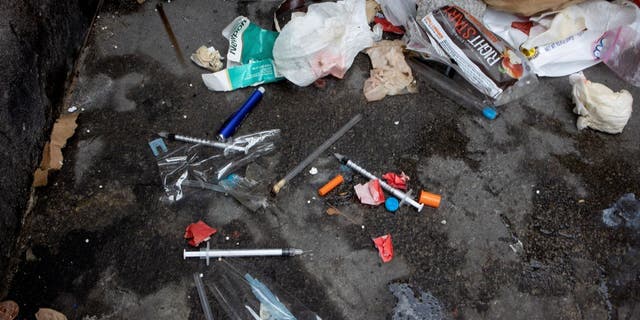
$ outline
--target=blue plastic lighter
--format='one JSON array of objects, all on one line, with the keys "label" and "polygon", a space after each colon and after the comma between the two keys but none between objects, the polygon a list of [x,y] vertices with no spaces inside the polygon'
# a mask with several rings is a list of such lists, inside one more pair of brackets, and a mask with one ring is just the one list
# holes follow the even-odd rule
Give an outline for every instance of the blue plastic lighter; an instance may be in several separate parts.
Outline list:
[{"label": "blue plastic lighter", "polygon": [[236,131],[246,117],[262,98],[265,91],[264,87],[258,87],[251,95],[238,110],[231,115],[223,124],[218,132],[217,137],[219,140],[224,141],[231,137]]}]

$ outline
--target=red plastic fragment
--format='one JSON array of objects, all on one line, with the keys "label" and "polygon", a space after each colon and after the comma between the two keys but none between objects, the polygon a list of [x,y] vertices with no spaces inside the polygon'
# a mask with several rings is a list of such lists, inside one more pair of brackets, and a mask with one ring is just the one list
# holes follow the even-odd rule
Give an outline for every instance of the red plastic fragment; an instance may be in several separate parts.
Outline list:
[{"label": "red plastic fragment", "polygon": [[383,262],[388,262],[392,260],[393,256],[393,248],[391,236],[392,235],[388,234],[372,239],[375,245],[379,252],[379,254]]},{"label": "red plastic fragment", "polygon": [[390,172],[383,175],[382,178],[385,179],[386,183],[397,189],[403,190],[407,190],[407,182],[411,179],[403,172],[399,175],[396,174],[392,172]]},{"label": "red plastic fragment", "polygon": [[218,229],[212,228],[202,221],[200,219],[198,222],[188,225],[184,237],[186,239],[192,239],[188,243],[192,246],[197,247],[200,243],[209,239],[211,235],[215,234]]},{"label": "red plastic fragment", "polygon": [[533,25],[533,22],[531,21],[513,21],[511,25],[511,27],[516,29],[519,30],[527,35],[529,35],[531,29]]},{"label": "red plastic fragment", "polygon": [[379,24],[382,26],[382,30],[385,32],[389,32],[401,35],[405,33],[402,27],[396,26],[395,26],[385,18],[382,18],[378,16],[374,17],[374,22],[375,24]]}]

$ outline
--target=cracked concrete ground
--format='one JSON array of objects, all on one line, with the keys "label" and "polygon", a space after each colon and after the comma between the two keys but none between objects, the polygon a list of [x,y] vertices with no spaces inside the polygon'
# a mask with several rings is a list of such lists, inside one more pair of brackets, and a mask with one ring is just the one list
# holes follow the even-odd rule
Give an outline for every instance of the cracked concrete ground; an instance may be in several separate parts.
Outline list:
[{"label": "cracked concrete ground", "polygon": [[[101,13],[84,53],[72,102],[81,110],[77,132],[64,150],[65,165],[36,195],[35,208],[26,221],[20,244],[22,261],[11,285],[10,298],[20,302],[25,318],[42,305],[63,311],[71,319],[204,319],[192,280],[192,272],[216,270],[198,261],[182,261],[181,252],[187,245],[182,236],[185,225],[201,219],[220,230],[211,243],[219,248],[298,247],[312,252],[296,258],[252,258],[234,262],[268,283],[286,291],[324,319],[390,319],[396,300],[388,288],[389,283],[404,283],[431,293],[443,304],[447,317],[458,319],[634,319],[640,317],[640,238],[637,230],[606,227],[600,213],[626,192],[640,193],[640,117],[634,113],[622,135],[576,130],[567,78],[546,78],[530,96],[500,108],[501,116],[492,122],[470,113],[420,82],[420,93],[386,98],[380,102],[366,103],[361,88],[369,72],[369,59],[361,53],[343,80],[329,79],[325,88],[300,88],[286,82],[269,84],[264,99],[244,123],[240,133],[282,128],[282,142],[276,154],[248,166],[246,174],[269,184],[280,178],[357,112],[365,118],[313,164],[320,171],[318,175],[300,174],[274,201],[273,207],[251,213],[232,198],[204,191],[193,192],[180,202],[170,206],[159,201],[162,191],[157,166],[147,144],[162,129],[211,139],[220,123],[247,97],[252,88],[225,93],[209,92],[201,82],[199,67],[179,63],[152,3],[138,4],[128,3],[106,6]],[[412,177],[411,186],[444,195],[440,209],[426,208],[420,213],[406,206],[394,214],[361,205],[353,199],[339,206],[342,216],[325,215],[328,202],[318,197],[316,189],[340,170],[330,152],[341,152],[375,173],[403,171]],[[270,27],[275,1],[192,1],[167,2],[164,7],[185,55],[206,43],[226,52],[227,44],[220,32],[236,15],[245,15],[263,27]],[[640,89],[630,87],[601,65],[585,71],[588,78],[617,90],[624,88],[640,98]],[[391,232],[396,255],[391,263],[382,264],[370,238]],[[349,192],[357,178],[339,188]]]}]

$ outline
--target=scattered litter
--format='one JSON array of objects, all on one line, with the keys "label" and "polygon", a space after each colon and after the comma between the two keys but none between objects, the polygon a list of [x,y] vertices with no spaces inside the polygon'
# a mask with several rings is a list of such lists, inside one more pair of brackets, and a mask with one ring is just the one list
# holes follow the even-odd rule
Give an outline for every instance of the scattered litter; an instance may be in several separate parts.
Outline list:
[{"label": "scattered litter", "polygon": [[160,150],[163,154],[164,153],[168,152],[168,149],[165,144],[163,139],[159,138],[148,142],[148,144],[151,149],[154,156],[158,156],[160,153]]},{"label": "scattered litter", "polygon": [[337,131],[328,139],[316,149],[306,158],[295,167],[286,174],[284,178],[280,180],[273,186],[272,191],[273,195],[277,195],[282,188],[292,179],[296,176],[307,166],[321,154],[325,151],[334,143],[339,139],[356,124],[362,119],[362,114],[357,114],[347,123]]},{"label": "scattered litter", "polygon": [[216,72],[222,69],[224,65],[221,60],[224,58],[220,55],[219,51],[212,47],[202,46],[196,50],[196,52],[191,55],[190,59],[197,65],[203,68]]},{"label": "scattered litter", "polygon": [[78,108],[76,106],[72,106],[70,107],[66,110],[70,113],[72,113],[78,110]]},{"label": "scattered litter", "polygon": [[447,221],[445,220],[441,220],[441,222],[439,222],[443,225],[446,225],[447,223]]},{"label": "scattered litter", "polygon": [[318,190],[318,192],[320,196],[324,196],[328,193],[334,189],[343,182],[344,182],[344,179],[342,175],[338,174],[332,179],[324,185]]},{"label": "scattered litter", "polygon": [[416,17],[416,0],[375,0],[379,3],[384,16],[389,22],[392,26],[404,26],[407,24],[407,20],[411,17]]},{"label": "scattered litter", "polygon": [[479,98],[475,92],[471,92],[452,79],[426,65],[424,60],[419,59],[415,59],[411,58],[409,63],[420,77],[431,87],[447,98],[461,106],[471,111],[480,113],[486,118],[490,120],[494,120],[498,114],[492,104]]},{"label": "scattered litter", "polygon": [[394,25],[386,19],[383,15],[379,14],[377,14],[374,18],[374,23],[381,25],[382,31],[387,32],[393,33],[401,35],[404,34],[404,30],[400,27]]},{"label": "scattered litter", "polygon": [[407,203],[415,208],[420,212],[424,205],[417,202],[411,198],[411,193],[409,192],[405,193],[392,187],[379,179],[369,172],[356,164],[347,158],[347,157],[337,153],[334,153],[334,155],[340,163],[347,166],[362,175],[370,179],[374,180],[378,180],[381,187],[399,199],[400,199],[400,204]]},{"label": "scattered litter", "polygon": [[372,45],[374,35],[368,25],[365,7],[365,0],[342,0],[344,1],[316,3],[309,5],[305,15],[293,18],[283,28],[273,47],[273,55],[278,72],[298,86],[306,86],[311,84],[317,79],[330,75],[341,79],[352,64],[357,54],[362,50]]},{"label": "scattered litter", "polygon": [[15,302],[11,300],[8,300],[0,302],[0,319],[5,320],[12,320],[16,318],[18,316],[19,312],[19,305]]},{"label": "scattered litter", "polygon": [[358,184],[353,187],[357,196],[362,204],[371,205],[377,206],[385,202],[385,198],[380,183],[378,179],[374,179],[364,184]]},{"label": "scattered litter", "polygon": [[475,17],[482,17],[484,14],[487,7],[483,1],[473,0],[417,0],[418,9],[417,10],[417,16],[422,17],[435,10],[441,7],[449,5],[453,5],[457,6],[461,8],[470,14]]},{"label": "scattered litter", "polygon": [[621,26],[620,28],[606,32],[602,41],[605,45],[601,58],[604,63],[619,76],[634,86],[640,87],[640,68],[637,66],[640,65],[640,39],[640,21],[637,19],[633,27],[629,26]]},{"label": "scattered litter", "polygon": [[[165,193],[161,199],[170,203],[180,200],[184,197],[183,184],[193,187],[197,187],[222,192],[229,192],[224,185],[219,186],[214,184],[228,176],[235,171],[263,156],[273,152],[276,148],[275,142],[280,136],[280,129],[264,131],[237,137],[231,143],[241,145],[252,145],[247,154],[241,153],[224,154],[220,149],[212,148],[201,144],[193,145],[184,145],[156,157]],[[264,197],[258,197],[260,203],[265,202]],[[240,195],[244,198],[245,192],[241,192]],[[230,193],[235,197],[235,193]]]},{"label": "scattered litter", "polygon": [[312,167],[309,171],[309,174],[314,175],[316,175],[318,173],[318,169],[316,167]]},{"label": "scattered litter", "polygon": [[[165,12],[162,3],[158,2],[156,6],[156,10],[160,16],[164,27],[167,34],[175,51],[177,57],[181,64],[185,66],[184,56],[178,42],[176,37],[172,29],[171,25]],[[113,47],[117,49],[117,45]]]},{"label": "scattered litter", "polygon": [[440,61],[454,61],[447,64],[453,68],[478,90],[494,100],[494,105],[500,105],[519,98],[533,90],[537,83],[537,77],[531,71],[527,60],[521,56],[519,51],[511,47],[492,33],[474,17],[459,7],[453,6],[444,6],[430,13],[421,19],[421,27],[425,29],[433,39],[432,44],[440,52],[444,52],[446,56],[441,56]]},{"label": "scattered litter", "polygon": [[[211,258],[221,258],[244,257],[291,257],[301,255],[305,252],[300,249],[289,248],[275,249],[230,249],[214,250],[210,249],[208,241],[206,250],[191,251],[183,250],[183,259],[194,258],[206,259],[206,264],[209,265]],[[239,243],[235,244],[239,246]]]},{"label": "scattered litter", "polygon": [[630,93],[624,89],[618,92],[614,92],[603,84],[590,82],[586,79],[582,72],[569,76],[569,80],[573,87],[572,93],[575,106],[573,112],[579,115],[576,125],[581,130],[587,127],[597,130],[613,134],[622,132],[631,115],[633,99]]},{"label": "scattered litter", "polygon": [[249,97],[238,110],[231,115],[223,124],[216,134],[219,140],[225,141],[231,137],[237,130],[248,115],[257,105],[261,100],[264,94],[265,90],[263,87],[258,87]]},{"label": "scattered litter", "polygon": [[372,239],[375,245],[379,252],[380,257],[384,263],[391,261],[393,257],[393,248],[391,236],[392,235],[388,234]]},{"label": "scattered litter", "polygon": [[394,121],[394,125],[399,125],[400,121]]},{"label": "scattered litter", "polygon": [[216,318],[234,319],[309,320],[315,320],[320,319],[317,315],[297,300],[288,295],[277,287],[268,285],[258,280],[257,276],[240,270],[237,266],[233,265],[227,260],[216,261],[216,271],[207,274],[202,279],[215,299],[220,310],[215,311],[221,315]]},{"label": "scattered litter", "polygon": [[396,212],[399,208],[399,200],[394,197],[390,197],[385,200],[385,207],[387,211],[392,212]]},{"label": "scattered litter", "polygon": [[227,68],[214,73],[202,75],[202,79],[209,90],[216,91],[229,91],[250,86],[254,86],[262,84],[281,80],[282,78],[276,71],[273,59],[273,47],[275,39],[278,37],[278,33],[260,28],[254,24],[246,17],[239,16],[230,23],[222,32],[223,36],[229,40],[229,50],[227,54]]},{"label": "scattered litter", "polygon": [[441,201],[441,196],[436,194],[435,194],[422,190],[420,194],[419,201],[419,203],[435,208],[439,208]]},{"label": "scattered litter", "polygon": [[376,15],[379,11],[381,11],[380,5],[374,0],[366,0],[365,7],[368,24],[373,22]]},{"label": "scattered litter", "polygon": [[214,319],[208,300],[202,279],[203,274],[195,272],[193,275],[201,305],[206,320],[214,320]]},{"label": "scattered litter", "polygon": [[327,207],[326,213],[331,216],[335,215],[339,215],[341,213],[337,208],[333,207],[329,207],[328,209]]},{"label": "scattered litter", "polygon": [[446,318],[443,306],[439,300],[430,293],[419,290],[419,294],[417,297],[413,290],[406,284],[392,284],[388,286],[390,290],[397,299],[397,303],[393,310],[392,320],[441,320],[448,319]]},{"label": "scattered litter", "polygon": [[184,237],[186,239],[192,239],[189,241],[189,245],[196,247],[202,242],[210,240],[210,236],[216,233],[218,229],[212,228],[202,221],[200,219],[198,222],[188,225],[185,232]]},{"label": "scattered litter", "polygon": [[56,121],[54,125],[51,133],[49,142],[45,144],[40,165],[35,171],[34,176],[33,186],[36,187],[46,186],[48,182],[48,176],[50,171],[62,169],[63,159],[62,148],[64,148],[68,139],[73,136],[74,133],[77,126],[76,121],[78,117],[79,113],[62,114]]},{"label": "scattered litter", "polygon": [[603,222],[610,227],[614,227],[625,226],[629,228],[636,229],[640,229],[640,199],[637,199],[634,193],[627,193],[620,198],[610,207],[603,210],[602,214]]},{"label": "scattered litter", "polygon": [[403,171],[400,175],[398,175],[392,172],[385,173],[382,177],[389,185],[397,189],[403,190],[407,190],[407,183],[410,179],[409,175],[408,177]]},{"label": "scattered litter", "polygon": [[278,36],[278,32],[263,29],[252,22],[246,17],[242,16],[238,16],[228,25],[223,29],[222,34],[229,42],[229,49],[227,56],[228,66],[245,64],[249,64],[253,61],[273,59],[273,51],[274,43]]},{"label": "scattered litter", "polygon": [[55,310],[47,308],[39,308],[38,312],[34,315],[37,320],[67,320],[67,317],[61,313]]},{"label": "scattered litter", "polygon": [[258,190],[260,186],[258,182],[248,178],[235,174],[231,174],[224,179],[219,181],[218,184],[213,184],[198,180],[184,180],[181,184],[182,187],[191,187],[204,189],[229,194],[248,209],[254,212],[261,208],[266,208],[268,205],[268,201],[265,195],[261,195]]},{"label": "scattered litter", "polygon": [[548,11],[556,11],[570,5],[584,1],[585,0],[556,0],[534,1],[510,0],[482,0],[490,7],[503,11],[511,12],[523,16],[531,16],[537,13]]},{"label": "scattered litter", "polygon": [[402,49],[404,43],[400,40],[391,41],[386,40],[375,43],[372,47],[364,50],[369,56],[373,67],[370,72],[370,77],[364,83],[363,91],[367,101],[377,101],[382,99],[388,95],[395,95],[411,93],[417,93],[417,88],[416,83],[412,75],[411,69],[406,63]]}]

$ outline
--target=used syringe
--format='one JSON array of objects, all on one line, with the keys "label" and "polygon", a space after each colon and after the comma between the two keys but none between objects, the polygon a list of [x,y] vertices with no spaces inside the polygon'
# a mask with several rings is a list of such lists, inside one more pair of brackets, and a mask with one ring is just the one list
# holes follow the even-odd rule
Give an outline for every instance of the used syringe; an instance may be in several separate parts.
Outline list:
[{"label": "used syringe", "polygon": [[240,249],[218,250],[213,250],[209,249],[209,244],[207,241],[207,248],[200,251],[191,251],[183,250],[183,257],[186,261],[187,258],[198,258],[207,260],[207,265],[209,265],[209,258],[243,257],[277,256],[288,257],[301,255],[305,252],[300,249],[289,248],[267,249]]},{"label": "used syringe", "polygon": [[415,58],[407,59],[409,64],[416,72],[424,77],[427,84],[440,93],[448,97],[455,102],[468,109],[475,110],[481,113],[486,119],[494,120],[498,114],[494,107],[486,104],[459,84],[445,75],[431,68]]},{"label": "used syringe", "polygon": [[356,164],[350,160],[345,156],[334,152],[334,156],[339,160],[339,162],[349,167],[355,171],[368,178],[371,180],[375,179],[379,180],[379,183],[381,187],[392,194],[396,197],[402,202],[406,202],[415,208],[420,212],[423,208],[423,204],[419,203],[412,199],[411,199],[409,194],[396,189],[389,185],[385,182],[361,167]]},{"label": "used syringe", "polygon": [[222,149],[227,150],[235,150],[240,152],[247,153],[249,148],[245,147],[238,146],[231,143],[227,143],[198,138],[165,132],[158,132],[159,137],[165,138],[171,141],[179,141],[196,144],[200,144]]}]

